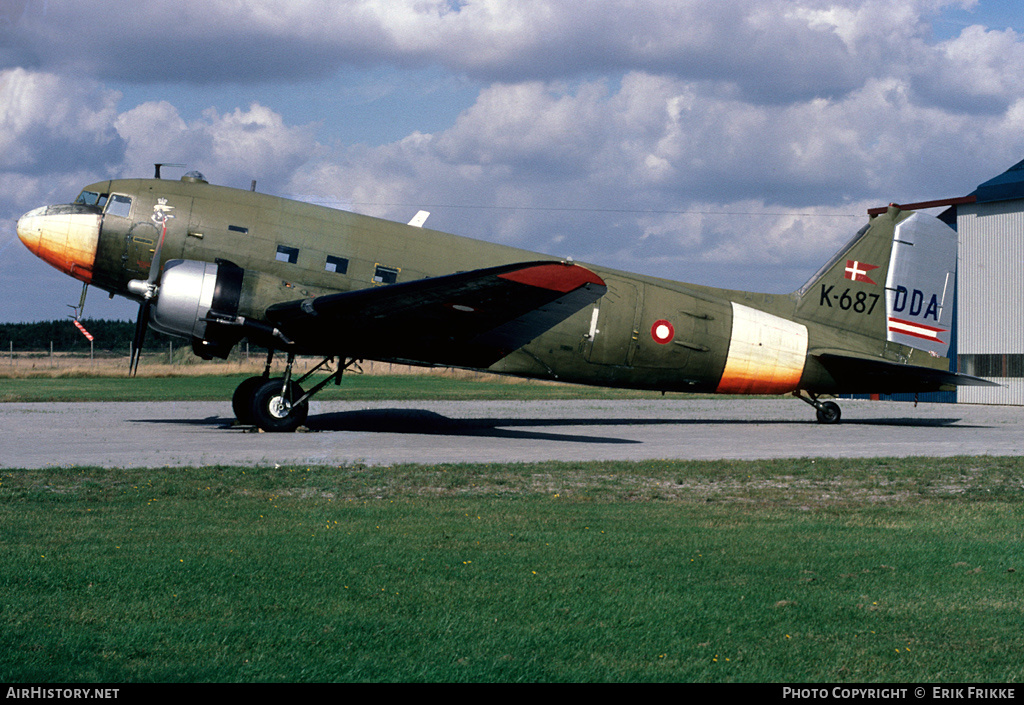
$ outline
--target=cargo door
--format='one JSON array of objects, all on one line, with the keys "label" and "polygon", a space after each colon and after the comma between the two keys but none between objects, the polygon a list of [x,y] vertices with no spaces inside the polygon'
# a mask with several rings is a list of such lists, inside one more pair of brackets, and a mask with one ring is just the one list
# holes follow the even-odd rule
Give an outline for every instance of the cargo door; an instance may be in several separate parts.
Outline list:
[{"label": "cargo door", "polygon": [[637,285],[629,281],[613,277],[604,277],[608,288],[605,295],[597,301],[591,310],[590,328],[585,349],[585,357],[590,363],[612,365],[629,365],[635,352],[639,333],[637,328],[639,317],[641,298]]}]

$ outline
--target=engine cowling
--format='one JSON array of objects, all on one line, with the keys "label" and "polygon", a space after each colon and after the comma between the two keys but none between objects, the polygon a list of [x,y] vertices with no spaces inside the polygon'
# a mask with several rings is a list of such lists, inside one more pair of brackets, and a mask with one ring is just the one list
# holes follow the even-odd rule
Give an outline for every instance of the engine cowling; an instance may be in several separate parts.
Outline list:
[{"label": "engine cowling", "polygon": [[165,264],[152,312],[151,324],[157,331],[191,339],[195,353],[205,358],[226,356],[242,335],[238,313],[244,270],[231,262],[220,260],[214,263],[191,260],[170,260]]}]

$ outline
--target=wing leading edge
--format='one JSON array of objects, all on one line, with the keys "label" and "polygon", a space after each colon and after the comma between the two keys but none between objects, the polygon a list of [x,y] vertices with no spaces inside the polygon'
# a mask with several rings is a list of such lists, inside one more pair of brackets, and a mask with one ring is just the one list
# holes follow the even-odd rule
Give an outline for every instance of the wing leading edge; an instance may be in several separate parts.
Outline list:
[{"label": "wing leading edge", "polygon": [[545,261],[512,264],[272,305],[265,314],[302,351],[331,355],[457,366],[487,367],[522,346],[604,295],[606,288],[604,281],[590,270],[575,264]]}]

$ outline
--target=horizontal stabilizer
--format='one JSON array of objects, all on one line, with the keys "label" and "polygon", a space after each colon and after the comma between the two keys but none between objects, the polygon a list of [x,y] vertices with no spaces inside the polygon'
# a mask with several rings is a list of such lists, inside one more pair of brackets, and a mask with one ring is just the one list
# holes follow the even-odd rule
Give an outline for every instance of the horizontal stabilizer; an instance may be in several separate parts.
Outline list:
[{"label": "horizontal stabilizer", "polygon": [[900,393],[937,391],[954,386],[1001,386],[993,382],[981,378],[945,370],[835,352],[821,352],[812,355],[831,375],[846,393]]}]

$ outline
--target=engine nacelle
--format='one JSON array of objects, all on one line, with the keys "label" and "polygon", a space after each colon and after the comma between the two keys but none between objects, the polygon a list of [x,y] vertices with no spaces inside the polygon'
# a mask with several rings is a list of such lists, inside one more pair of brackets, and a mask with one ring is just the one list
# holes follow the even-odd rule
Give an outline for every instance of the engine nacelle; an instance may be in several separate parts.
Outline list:
[{"label": "engine nacelle", "polygon": [[233,263],[223,260],[213,263],[190,260],[170,260],[165,264],[151,316],[151,324],[157,331],[191,339],[196,353],[203,357],[225,357],[242,335],[238,319],[238,313],[244,270]]}]

